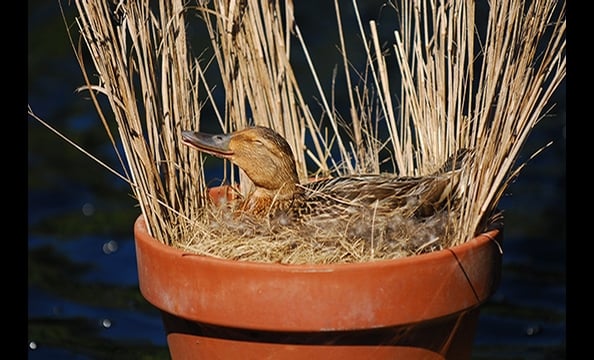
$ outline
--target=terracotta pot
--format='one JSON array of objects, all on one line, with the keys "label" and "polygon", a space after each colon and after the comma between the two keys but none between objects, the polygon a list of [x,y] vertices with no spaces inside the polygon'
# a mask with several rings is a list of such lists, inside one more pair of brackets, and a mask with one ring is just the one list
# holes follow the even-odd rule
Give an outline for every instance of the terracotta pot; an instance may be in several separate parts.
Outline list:
[{"label": "terracotta pot", "polygon": [[441,251],[399,259],[355,264],[309,265],[284,265],[234,261],[189,254],[161,243],[148,234],[144,219],[140,215],[134,226],[140,290],[143,296],[161,311],[170,353],[174,359],[470,359],[480,306],[498,287],[501,270],[501,255],[497,243],[502,244],[502,230],[496,230],[480,235],[464,244]]}]

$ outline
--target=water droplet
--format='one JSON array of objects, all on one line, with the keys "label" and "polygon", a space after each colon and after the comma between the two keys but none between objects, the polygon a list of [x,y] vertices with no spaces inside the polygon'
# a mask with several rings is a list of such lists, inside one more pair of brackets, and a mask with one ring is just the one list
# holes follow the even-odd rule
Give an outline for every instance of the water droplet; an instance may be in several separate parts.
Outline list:
[{"label": "water droplet", "polygon": [[103,244],[102,249],[104,253],[108,255],[117,251],[118,249],[118,245],[117,241],[111,240]]},{"label": "water droplet", "polygon": [[101,322],[101,326],[105,328],[109,328],[113,325],[112,324],[111,320],[107,319],[103,319]]},{"label": "water droplet", "polygon": [[541,333],[542,329],[539,325],[535,325],[533,326],[529,326],[525,331],[526,335],[531,336],[537,335],[537,334]]},{"label": "water droplet", "polygon": [[94,205],[90,203],[85,203],[82,207],[82,211],[83,215],[88,216],[92,216],[94,213],[95,212]]}]

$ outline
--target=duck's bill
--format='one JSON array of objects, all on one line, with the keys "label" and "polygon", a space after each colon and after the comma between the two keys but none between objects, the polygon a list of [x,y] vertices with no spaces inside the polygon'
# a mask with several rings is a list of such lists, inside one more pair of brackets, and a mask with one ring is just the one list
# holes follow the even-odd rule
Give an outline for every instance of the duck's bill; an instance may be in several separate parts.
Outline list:
[{"label": "duck's bill", "polygon": [[182,142],[187,145],[202,152],[224,158],[230,157],[234,153],[229,148],[230,135],[221,134],[209,134],[200,132],[186,131],[182,131]]}]

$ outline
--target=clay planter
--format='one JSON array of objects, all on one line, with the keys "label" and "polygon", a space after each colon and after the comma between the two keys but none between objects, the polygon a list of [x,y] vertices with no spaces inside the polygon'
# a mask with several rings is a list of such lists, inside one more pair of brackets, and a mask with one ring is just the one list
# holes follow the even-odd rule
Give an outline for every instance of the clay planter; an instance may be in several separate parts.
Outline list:
[{"label": "clay planter", "polygon": [[454,247],[441,251],[399,259],[356,264],[312,265],[285,265],[234,261],[189,254],[165,245],[148,235],[144,219],[141,215],[134,224],[139,284],[142,295],[161,311],[170,353],[173,359],[459,359],[470,359],[480,305],[498,288],[501,270],[501,255],[497,243],[502,243],[502,231],[494,230]]}]

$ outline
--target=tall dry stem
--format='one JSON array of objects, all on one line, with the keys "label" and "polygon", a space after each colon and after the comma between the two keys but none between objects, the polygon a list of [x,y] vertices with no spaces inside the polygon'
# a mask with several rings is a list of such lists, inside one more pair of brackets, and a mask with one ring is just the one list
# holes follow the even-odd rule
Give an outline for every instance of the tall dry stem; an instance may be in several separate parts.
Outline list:
[{"label": "tall dry stem", "polygon": [[[130,1],[75,0],[80,43],[72,40],[86,83],[80,90],[88,91],[129,182],[152,235],[168,244],[196,236],[187,232],[191,223],[200,222],[206,213],[206,185],[202,155],[180,144],[180,131],[201,129],[201,122],[216,123],[225,133],[251,125],[267,125],[285,136],[295,154],[299,176],[303,182],[315,175],[378,173],[383,163],[390,162],[396,175],[421,176],[435,171],[450,155],[463,148],[471,149],[475,157],[461,172],[463,201],[456,211],[457,222],[442,247],[460,244],[485,229],[508,185],[526,164],[518,164],[519,154],[533,128],[546,116],[552,95],[565,77],[565,3],[551,0],[515,0],[490,2],[485,27],[478,26],[476,1],[405,0],[389,4],[399,16],[392,46],[385,49],[375,21],[363,24],[356,0],[352,2],[367,63],[354,81],[343,26],[339,0],[334,1],[350,116],[342,117],[322,85],[303,36],[293,16],[293,1],[235,0],[200,1],[190,4],[177,0],[164,0],[157,3]],[[290,64],[292,39],[299,41],[317,90],[322,114],[317,120]],[[198,57],[189,51],[188,26],[197,19],[210,40],[210,57],[205,49]],[[214,90],[221,83],[225,101],[217,102]],[[205,119],[200,115],[208,105],[216,118]],[[227,178],[234,181],[237,170],[232,166]],[[217,84],[207,82],[213,71],[217,76]],[[391,68],[387,56],[394,56],[397,65]],[[239,183],[245,187],[250,181],[242,175]],[[380,124],[388,130],[385,138],[379,131]],[[86,53],[92,62],[92,70],[87,69]],[[387,151],[388,159],[379,156]]]}]

